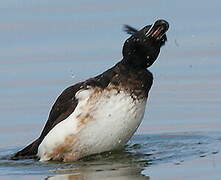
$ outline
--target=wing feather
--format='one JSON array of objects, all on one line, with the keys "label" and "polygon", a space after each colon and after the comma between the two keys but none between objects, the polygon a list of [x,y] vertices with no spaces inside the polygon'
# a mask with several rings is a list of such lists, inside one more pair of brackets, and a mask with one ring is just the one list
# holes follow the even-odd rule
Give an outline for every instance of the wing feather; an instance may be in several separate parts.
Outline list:
[{"label": "wing feather", "polygon": [[80,90],[83,83],[78,83],[65,89],[57,99],[52,107],[52,108],[49,114],[49,117],[41,133],[40,137],[30,144],[20,151],[13,155],[12,159],[31,158],[36,155],[38,150],[38,146],[40,145],[44,138],[49,132],[49,131],[59,123],[68,117],[75,109],[79,101],[75,98],[75,94]]}]

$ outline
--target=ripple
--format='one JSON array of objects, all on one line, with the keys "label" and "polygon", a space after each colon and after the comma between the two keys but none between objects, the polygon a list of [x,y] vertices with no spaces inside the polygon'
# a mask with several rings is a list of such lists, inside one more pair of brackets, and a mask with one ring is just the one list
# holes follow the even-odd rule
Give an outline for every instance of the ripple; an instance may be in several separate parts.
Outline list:
[{"label": "ripple", "polygon": [[[60,178],[60,174],[68,174],[72,177],[79,178],[85,177],[85,174],[90,175],[98,179],[102,179],[103,175],[109,173],[110,177],[112,175],[120,174],[130,179],[134,178],[136,176],[137,179],[143,179],[142,171],[145,167],[158,165],[169,162],[179,165],[180,163],[189,159],[200,158],[220,152],[216,145],[220,137],[212,135],[195,133],[180,133],[178,134],[166,134],[144,135],[138,135],[133,137],[130,142],[126,145],[124,150],[120,151],[107,152],[86,157],[76,162],[68,163],[64,163],[53,161],[43,163],[36,160],[32,160],[28,159],[24,160],[11,160],[8,158],[18,149],[0,149],[0,165],[1,175],[43,175],[47,176],[48,179]],[[146,175],[144,179],[149,179]]]}]

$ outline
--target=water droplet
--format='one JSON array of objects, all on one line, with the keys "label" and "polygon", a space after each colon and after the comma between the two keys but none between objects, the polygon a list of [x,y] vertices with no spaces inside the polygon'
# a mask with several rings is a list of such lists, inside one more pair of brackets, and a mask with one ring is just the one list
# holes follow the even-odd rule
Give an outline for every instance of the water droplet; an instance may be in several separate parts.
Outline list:
[{"label": "water droplet", "polygon": [[76,78],[75,74],[74,74],[73,70],[70,70],[71,76],[72,79]]}]

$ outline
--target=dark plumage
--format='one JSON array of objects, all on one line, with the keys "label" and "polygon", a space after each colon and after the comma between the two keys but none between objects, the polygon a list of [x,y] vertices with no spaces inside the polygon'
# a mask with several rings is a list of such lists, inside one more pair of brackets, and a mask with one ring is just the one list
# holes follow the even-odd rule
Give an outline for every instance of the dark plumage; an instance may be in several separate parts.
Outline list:
[{"label": "dark plumage", "polygon": [[146,98],[150,89],[152,85],[153,77],[151,72],[146,69],[154,63],[157,58],[161,48],[165,43],[167,39],[165,34],[169,27],[168,23],[163,20],[157,20],[153,25],[149,25],[139,30],[127,25],[124,26],[124,31],[132,35],[125,42],[123,48],[123,59],[112,68],[97,76],[89,79],[83,82],[78,83],[65,89],[57,99],[52,108],[50,112],[48,120],[40,136],[32,143],[22,150],[16,153],[12,158],[13,159],[28,158],[35,157],[38,151],[39,146],[47,134],[59,123],[67,118],[75,109],[78,104],[78,100],[75,96],[77,92],[81,89],[86,89],[90,87],[97,87],[101,90],[107,88],[110,84],[116,87],[116,90],[119,86],[119,92],[122,88],[126,91],[131,94],[131,96],[138,99],[141,98]]}]

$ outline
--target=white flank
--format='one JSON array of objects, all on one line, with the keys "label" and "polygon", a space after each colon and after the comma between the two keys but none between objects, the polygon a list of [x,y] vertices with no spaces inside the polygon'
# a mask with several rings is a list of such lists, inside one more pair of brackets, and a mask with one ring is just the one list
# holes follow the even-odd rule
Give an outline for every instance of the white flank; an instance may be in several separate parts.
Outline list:
[{"label": "white flank", "polygon": [[[121,148],[125,145],[134,133],[139,125],[143,117],[146,103],[146,99],[135,100],[127,93],[123,91],[118,92],[114,89],[110,90],[104,90],[96,95],[96,91],[92,89],[78,91],[79,92],[75,95],[78,100],[78,104],[74,112],[67,118],[58,124],[49,132],[40,145],[38,149],[38,155],[41,161],[45,161],[53,158],[48,154],[53,154],[54,149],[60,145],[62,145],[68,136],[74,136],[73,143],[68,144],[73,144],[69,152],[64,152],[69,158],[69,160],[76,160],[84,156]],[[70,159],[70,155],[76,155]]]}]

